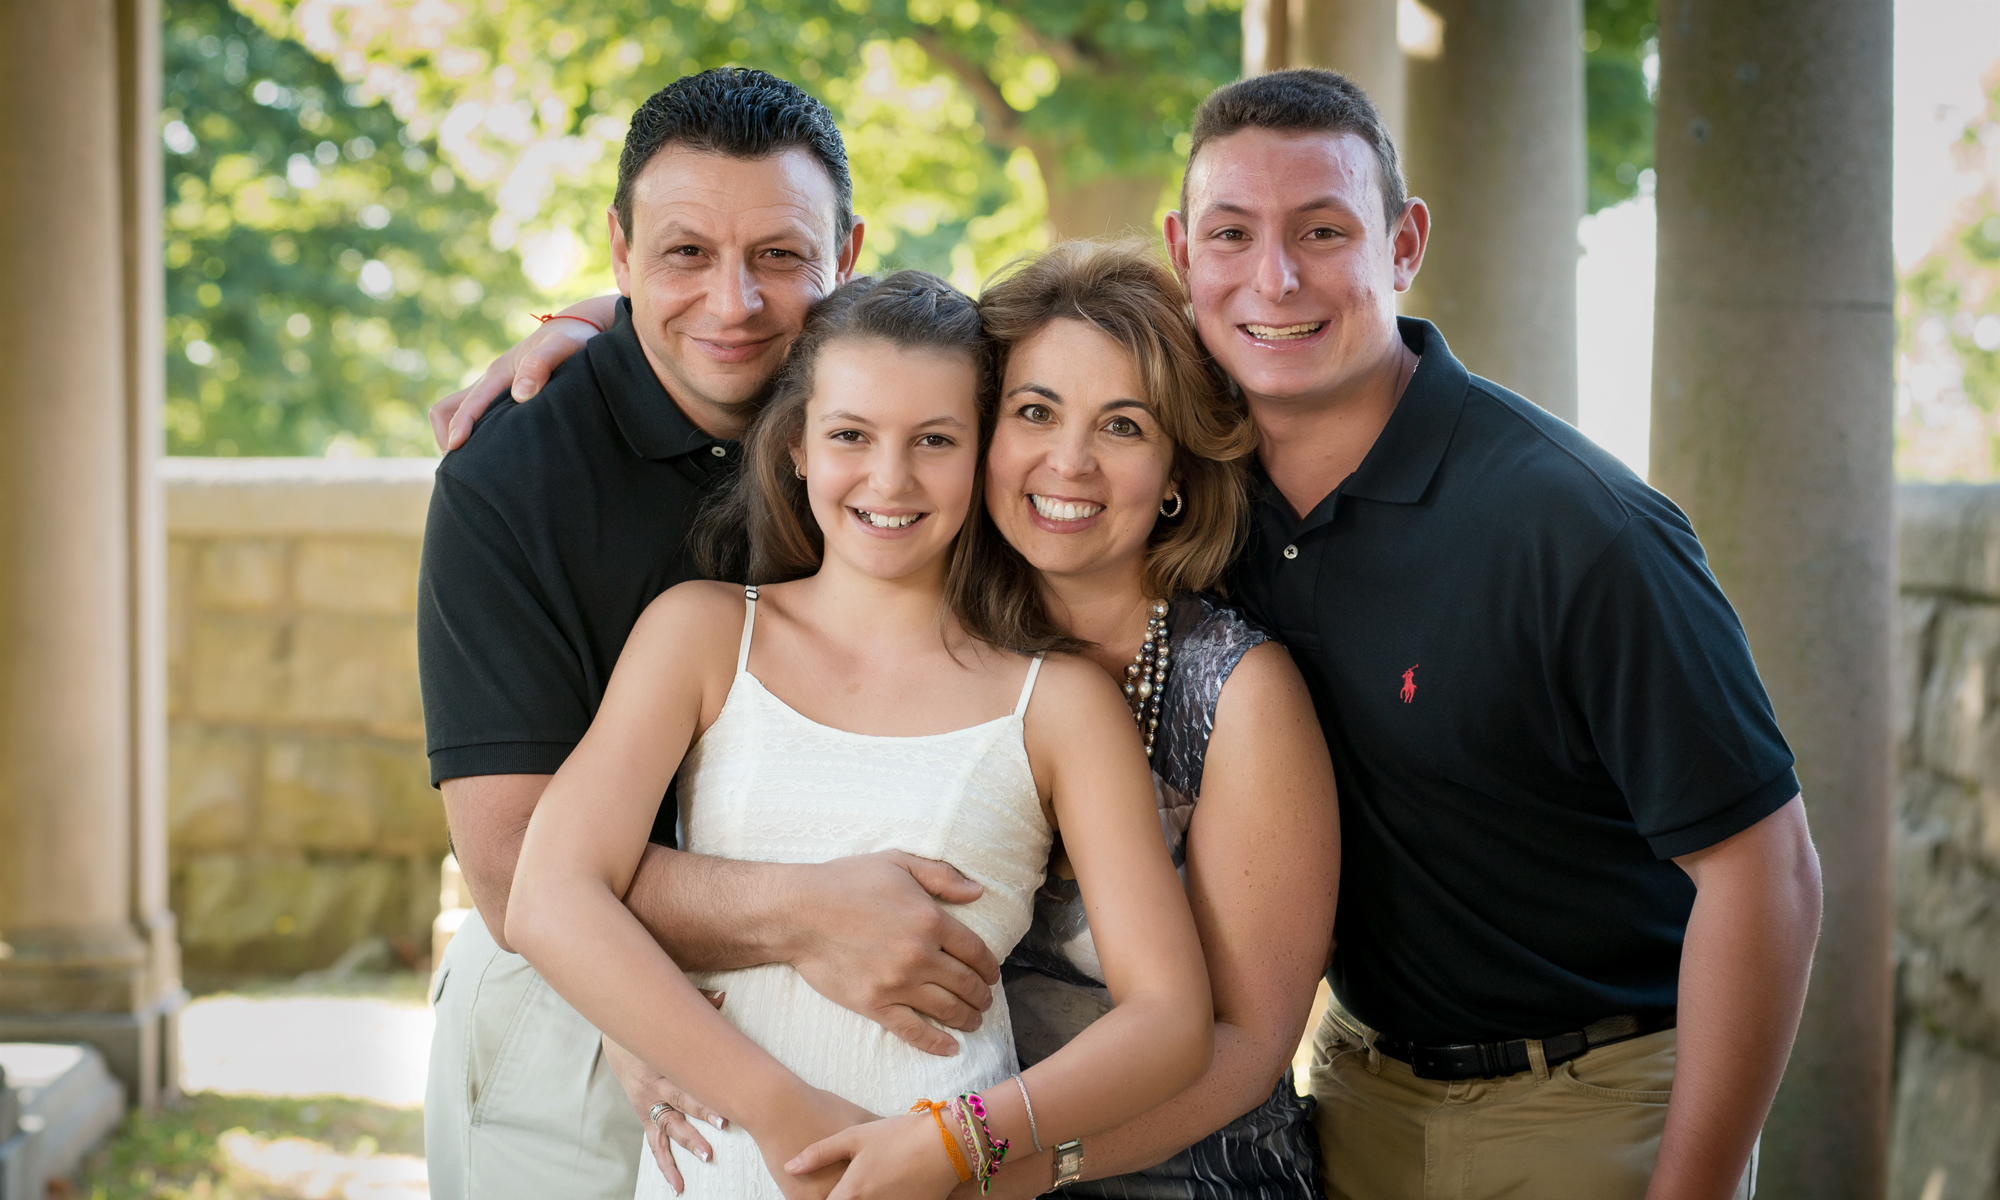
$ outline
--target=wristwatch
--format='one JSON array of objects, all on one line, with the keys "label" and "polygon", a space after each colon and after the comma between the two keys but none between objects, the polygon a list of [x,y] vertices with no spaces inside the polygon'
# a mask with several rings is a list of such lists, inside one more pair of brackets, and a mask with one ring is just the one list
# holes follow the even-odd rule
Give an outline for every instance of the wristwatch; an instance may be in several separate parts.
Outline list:
[{"label": "wristwatch", "polygon": [[1052,1188],[1060,1188],[1080,1180],[1083,1166],[1083,1153],[1080,1139],[1073,1139],[1055,1146],[1053,1153],[1053,1177]]}]

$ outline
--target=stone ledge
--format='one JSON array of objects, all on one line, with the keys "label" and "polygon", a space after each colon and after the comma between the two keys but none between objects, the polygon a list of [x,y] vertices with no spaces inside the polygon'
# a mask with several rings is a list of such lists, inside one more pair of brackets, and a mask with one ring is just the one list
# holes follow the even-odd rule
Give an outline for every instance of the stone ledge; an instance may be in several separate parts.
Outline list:
[{"label": "stone ledge", "polygon": [[1899,588],[1905,593],[1931,591],[2000,601],[2000,487],[1970,484],[1903,484],[1896,489],[1896,516],[1898,528]]},{"label": "stone ledge", "polygon": [[336,459],[311,458],[219,458],[171,457],[160,460],[167,499],[168,534],[173,537],[360,535],[422,537],[433,477],[439,460],[423,458]]},{"label": "stone ledge", "polygon": [[0,1067],[19,1104],[19,1135],[0,1143],[0,1200],[40,1200],[49,1194],[49,1181],[71,1175],[84,1155],[117,1127],[124,1113],[125,1093],[96,1049],[81,1044],[0,1042]]}]

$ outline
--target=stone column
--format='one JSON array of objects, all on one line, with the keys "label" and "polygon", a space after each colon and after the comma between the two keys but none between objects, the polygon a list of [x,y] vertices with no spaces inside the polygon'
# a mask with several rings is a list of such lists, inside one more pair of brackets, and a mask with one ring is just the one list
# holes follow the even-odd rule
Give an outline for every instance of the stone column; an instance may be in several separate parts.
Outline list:
[{"label": "stone column", "polygon": [[1891,1050],[1890,891],[1892,516],[1891,2],[1887,0],[1662,0],[1657,150],[1659,231],[1651,479],[1690,514],[1717,576],[1741,615],[1782,726],[1795,752],[1825,879],[1825,915],[1803,1026],[1764,1138],[1760,1197],[1835,1200],[1883,1195]]},{"label": "stone column", "polygon": [[179,1092],[178,1021],[183,1003],[177,918],[169,906],[167,771],[167,629],[166,498],[159,468],[164,449],[163,408],[165,382],[162,141],[158,133],[162,59],[159,0],[117,0],[120,40],[121,180],[128,485],[131,709],[132,921],[149,951],[149,993],[159,999],[158,1055],[147,1055],[141,1069],[157,1078],[142,1079],[135,1098],[172,1098]]},{"label": "stone column", "polygon": [[1244,7],[1245,76],[1283,67],[1318,66],[1340,71],[1367,91],[1382,113],[1399,145],[1403,126],[1404,94],[1404,55],[1398,40],[1398,8],[1396,0],[1246,0]]},{"label": "stone column", "polygon": [[0,356],[7,394],[0,406],[0,1040],[81,1040],[97,1044],[140,1104],[153,1105],[164,1087],[163,1013],[178,992],[165,907],[158,612],[158,506],[149,461],[157,452],[159,310],[157,265],[157,10],[152,0],[72,0],[62,4],[0,5],[0,110],[11,114],[0,134],[0,214]]},{"label": "stone column", "polygon": [[1476,373],[1492,379],[1572,422],[1576,419],[1576,312],[1577,226],[1586,203],[1581,0],[1431,0],[1430,6],[1443,21],[1442,42],[1433,56],[1409,58],[1404,158],[1410,191],[1428,201],[1434,227],[1425,263],[1403,310],[1436,321],[1457,357]]},{"label": "stone column", "polygon": [[1398,40],[1398,6],[1396,0],[1288,0],[1288,66],[1322,66],[1341,72],[1368,92],[1382,114],[1400,149],[1404,127],[1405,91],[1405,58]]},{"label": "stone column", "polygon": [[1289,33],[1288,0],[1243,0],[1243,76],[1248,77],[1289,66]]}]

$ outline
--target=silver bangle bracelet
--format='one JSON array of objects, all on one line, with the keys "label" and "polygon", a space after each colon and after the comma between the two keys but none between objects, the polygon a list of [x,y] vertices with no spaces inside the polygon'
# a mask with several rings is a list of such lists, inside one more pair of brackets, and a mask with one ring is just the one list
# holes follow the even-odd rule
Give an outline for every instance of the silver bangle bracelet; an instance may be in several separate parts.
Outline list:
[{"label": "silver bangle bracelet", "polygon": [[1031,1138],[1036,1154],[1043,1152],[1043,1147],[1040,1141],[1032,1103],[1027,1089],[1019,1074],[1015,1074],[1012,1079],[1017,1085],[1023,1098],[1028,1123],[1030,1127]]}]

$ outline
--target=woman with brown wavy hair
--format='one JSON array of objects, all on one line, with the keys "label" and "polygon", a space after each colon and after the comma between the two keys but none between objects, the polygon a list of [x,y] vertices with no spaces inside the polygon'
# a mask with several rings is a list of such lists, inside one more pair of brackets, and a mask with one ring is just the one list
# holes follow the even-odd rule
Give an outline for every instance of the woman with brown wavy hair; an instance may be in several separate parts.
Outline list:
[{"label": "woman with brown wavy hair", "polygon": [[[1289,1067],[1330,949],[1338,871],[1338,822],[1329,757],[1302,680],[1286,652],[1217,596],[1247,518],[1246,471],[1255,443],[1255,428],[1196,337],[1180,286],[1150,242],[1065,242],[988,284],[979,306],[1000,363],[999,411],[986,463],[984,517],[969,536],[1005,539],[1008,569],[1030,572],[1053,622],[1122,685],[1153,765],[1162,828],[1187,887],[1215,993],[1215,1055],[1205,1077],[1167,1104],[1085,1142],[1079,1195],[1154,1200],[1318,1197],[1319,1152],[1306,1105],[1294,1092]],[[1059,843],[1027,934],[1003,971],[1022,1064],[1040,1062],[1109,1009],[1084,902]],[[995,1194],[1032,1197],[1032,1170],[995,1182]],[[1008,578],[984,585],[990,603],[1015,593]]]}]

